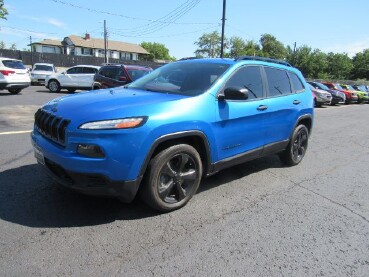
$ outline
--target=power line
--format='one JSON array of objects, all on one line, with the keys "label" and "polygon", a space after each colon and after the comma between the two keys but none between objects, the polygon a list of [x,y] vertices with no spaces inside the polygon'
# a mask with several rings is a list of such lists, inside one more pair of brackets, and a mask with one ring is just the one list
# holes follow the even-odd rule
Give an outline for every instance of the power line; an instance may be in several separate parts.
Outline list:
[{"label": "power line", "polygon": [[164,28],[173,23],[183,16],[200,2],[200,0],[192,0],[186,2],[182,5],[177,8],[170,13],[165,16],[161,18],[166,20],[164,24],[161,20],[158,20],[152,24],[148,24],[128,29],[116,29],[114,30],[122,31],[126,34],[134,33],[136,36],[140,36],[153,33]]},{"label": "power line", "polygon": [[[132,20],[136,20],[152,22],[169,23],[160,19],[159,20],[155,20],[151,19],[134,17],[116,13],[106,11],[102,11],[84,6],[74,4],[66,1],[60,0],[49,0],[56,3],[61,4],[75,8],[80,9],[81,9],[96,13],[103,14],[120,17]],[[174,22],[170,24],[187,25],[205,25],[212,24],[214,23],[194,22],[190,22],[174,23]]]}]

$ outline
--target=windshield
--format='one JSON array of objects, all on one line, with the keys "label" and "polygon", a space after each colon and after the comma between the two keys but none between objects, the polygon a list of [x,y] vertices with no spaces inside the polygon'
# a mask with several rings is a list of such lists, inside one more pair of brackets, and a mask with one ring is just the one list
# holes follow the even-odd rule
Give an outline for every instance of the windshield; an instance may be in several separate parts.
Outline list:
[{"label": "windshield", "polygon": [[347,90],[355,91],[355,90],[351,85],[347,85],[345,86],[349,89]]},{"label": "windshield", "polygon": [[193,96],[198,95],[204,92],[229,68],[229,64],[209,62],[174,62],[157,69],[151,73],[128,85],[129,88],[139,89],[158,92],[179,94],[184,95]]},{"label": "windshield", "polygon": [[335,88],[339,90],[344,90],[340,85],[336,84],[335,83]]},{"label": "windshield", "polygon": [[33,69],[33,70],[44,71],[53,71],[53,67],[52,66],[44,65],[35,65]]},{"label": "windshield", "polygon": [[134,81],[138,79],[151,72],[153,70],[149,70],[133,69],[127,69],[128,73],[133,81]]},{"label": "windshield", "polygon": [[319,83],[315,83],[319,88],[325,90],[329,90],[329,88],[323,84]]}]

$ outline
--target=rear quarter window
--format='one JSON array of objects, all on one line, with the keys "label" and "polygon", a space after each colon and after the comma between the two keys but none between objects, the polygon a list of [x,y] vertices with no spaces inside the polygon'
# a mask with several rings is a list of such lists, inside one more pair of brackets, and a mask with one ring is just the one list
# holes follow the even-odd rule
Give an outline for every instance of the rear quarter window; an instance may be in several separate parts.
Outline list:
[{"label": "rear quarter window", "polygon": [[305,90],[305,88],[299,77],[294,73],[291,72],[289,73],[292,85],[293,91],[295,93],[301,92]]}]

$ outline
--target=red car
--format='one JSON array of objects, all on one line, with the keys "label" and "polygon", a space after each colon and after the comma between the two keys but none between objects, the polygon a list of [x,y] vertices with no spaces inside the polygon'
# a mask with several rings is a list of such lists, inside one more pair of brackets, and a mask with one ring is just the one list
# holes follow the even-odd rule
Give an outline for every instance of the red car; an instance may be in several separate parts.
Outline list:
[{"label": "red car", "polygon": [[358,102],[358,96],[355,92],[347,90],[346,90],[339,85],[338,83],[326,82],[320,82],[322,83],[327,86],[327,87],[331,89],[340,91],[344,93],[346,97],[346,99],[345,104],[356,103]]}]

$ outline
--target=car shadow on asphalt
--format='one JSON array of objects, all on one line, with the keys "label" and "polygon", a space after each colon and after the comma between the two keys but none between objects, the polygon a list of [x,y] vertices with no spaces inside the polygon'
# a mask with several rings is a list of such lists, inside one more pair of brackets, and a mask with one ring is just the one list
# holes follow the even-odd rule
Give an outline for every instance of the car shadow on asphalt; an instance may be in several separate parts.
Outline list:
[{"label": "car shadow on asphalt", "polygon": [[[0,173],[0,217],[2,220],[18,224],[25,226],[43,228],[92,226],[104,224],[120,220],[136,220],[149,217],[160,216],[160,214],[149,207],[138,197],[131,203],[127,204],[123,203],[116,199],[87,196],[63,188],[58,185],[44,173],[41,167],[37,163],[7,170]],[[203,180],[197,193],[203,192],[260,171],[269,168],[281,167],[282,165],[277,156],[270,156],[226,169],[209,178]]]}]

